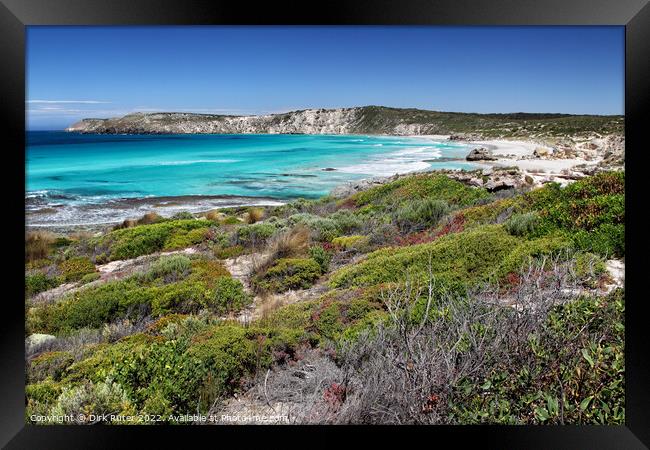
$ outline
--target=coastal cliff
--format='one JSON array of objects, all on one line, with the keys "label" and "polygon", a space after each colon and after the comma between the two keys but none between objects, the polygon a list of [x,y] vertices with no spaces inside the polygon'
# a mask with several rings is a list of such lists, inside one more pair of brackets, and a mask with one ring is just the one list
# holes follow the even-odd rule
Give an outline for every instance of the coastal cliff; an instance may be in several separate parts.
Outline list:
[{"label": "coastal cliff", "polygon": [[586,134],[623,134],[624,116],[597,116],[558,114],[534,114],[530,113],[488,114],[462,113],[393,108],[378,106],[364,106],[351,108],[299,110],[280,114],[240,116],[166,112],[154,113],[132,113],[119,118],[97,119],[83,119],[65,129],[69,132],[104,134],[242,134],[250,133],[271,134],[375,134],[408,135],[452,134],[458,133],[489,137],[554,137],[572,134],[577,130]]}]

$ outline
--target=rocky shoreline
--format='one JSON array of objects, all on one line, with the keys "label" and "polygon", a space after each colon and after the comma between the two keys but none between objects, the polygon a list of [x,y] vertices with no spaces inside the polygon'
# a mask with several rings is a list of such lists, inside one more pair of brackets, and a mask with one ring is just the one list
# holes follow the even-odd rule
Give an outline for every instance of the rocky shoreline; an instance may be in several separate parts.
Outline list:
[{"label": "rocky shoreline", "polygon": [[[484,188],[491,192],[513,188],[517,189],[538,187],[555,181],[562,186],[601,171],[624,170],[625,148],[625,137],[617,134],[604,136],[596,135],[583,138],[573,137],[565,137],[552,142],[546,141],[485,140],[478,134],[460,135],[445,136],[447,140],[469,144],[472,149],[467,155],[466,160],[485,166],[473,171],[450,170],[435,170],[459,181],[471,186]],[[410,174],[398,174],[388,177],[377,177],[346,183],[332,190],[330,194],[338,199],[366,189],[391,182]],[[437,135],[429,137],[435,139],[443,138]]]}]

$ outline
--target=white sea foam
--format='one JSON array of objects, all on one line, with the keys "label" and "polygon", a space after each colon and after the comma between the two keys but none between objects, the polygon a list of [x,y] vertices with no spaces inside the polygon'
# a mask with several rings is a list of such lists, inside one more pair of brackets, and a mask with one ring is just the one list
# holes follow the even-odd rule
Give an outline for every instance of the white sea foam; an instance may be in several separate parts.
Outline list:
[{"label": "white sea foam", "polygon": [[424,161],[424,159],[436,159],[442,156],[441,150],[431,146],[424,146],[411,148],[401,149],[392,153],[385,155],[383,159],[367,161],[362,163],[338,168],[338,171],[346,173],[365,174],[380,176],[387,176],[399,173],[406,173],[424,170],[430,167],[430,164]]},{"label": "white sea foam", "polygon": [[169,217],[179,212],[199,213],[214,209],[236,206],[278,206],[284,204],[283,201],[264,198],[257,199],[252,197],[212,198],[201,199],[193,198],[185,200],[181,197],[172,201],[158,201],[156,197],[152,197],[150,201],[134,204],[125,203],[119,206],[114,203],[123,201],[123,199],[114,199],[110,202],[82,206],[78,205],[65,205],[54,212],[34,215],[28,214],[26,218],[29,226],[52,228],[76,226],[89,226],[106,225],[120,222],[126,219],[132,219],[142,217],[145,213],[154,211],[164,217]]},{"label": "white sea foam", "polygon": [[426,169],[430,166],[428,163],[420,161],[406,162],[399,162],[388,160],[382,160],[384,161],[371,162],[349,166],[338,169],[339,171],[347,173],[364,174],[369,174],[379,176],[389,176],[393,174],[413,172]]}]

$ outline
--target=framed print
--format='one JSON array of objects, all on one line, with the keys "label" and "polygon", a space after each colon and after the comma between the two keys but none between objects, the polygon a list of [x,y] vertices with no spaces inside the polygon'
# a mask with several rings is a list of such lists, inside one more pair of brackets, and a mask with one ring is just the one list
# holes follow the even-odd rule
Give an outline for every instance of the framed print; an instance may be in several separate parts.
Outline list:
[{"label": "framed print", "polygon": [[[171,439],[202,433],[279,436],[287,430],[328,435],[420,433],[500,448],[645,448],[648,442],[648,367],[644,357],[642,276],[644,115],[647,111],[649,7],[646,2],[500,2],[333,2],[315,15],[303,6],[178,2],[4,1],[1,10],[6,204],[16,210],[6,213],[6,317],[3,329],[2,441],[8,448],[105,446],[132,433]],[[24,268],[18,266],[20,236],[24,236]]]}]

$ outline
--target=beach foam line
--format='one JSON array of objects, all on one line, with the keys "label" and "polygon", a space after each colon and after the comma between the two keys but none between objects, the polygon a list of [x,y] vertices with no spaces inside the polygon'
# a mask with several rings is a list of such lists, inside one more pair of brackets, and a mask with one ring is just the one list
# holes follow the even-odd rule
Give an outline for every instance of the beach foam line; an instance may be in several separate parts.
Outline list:
[{"label": "beach foam line", "polygon": [[384,160],[383,161],[366,163],[339,168],[337,170],[344,173],[365,174],[381,176],[388,176],[392,175],[419,171],[429,168],[429,163],[421,161],[406,161]]},{"label": "beach foam line", "polygon": [[116,199],[110,202],[88,205],[68,205],[55,211],[35,213],[34,211],[26,210],[26,226],[37,228],[59,228],[87,226],[98,226],[119,223],[126,219],[136,219],[148,212],[154,211],[165,217],[169,217],[179,212],[202,213],[210,210],[230,207],[253,206],[279,206],[285,204],[287,200],[264,197],[226,196],[207,196],[193,195],[191,196],[176,196]]}]

